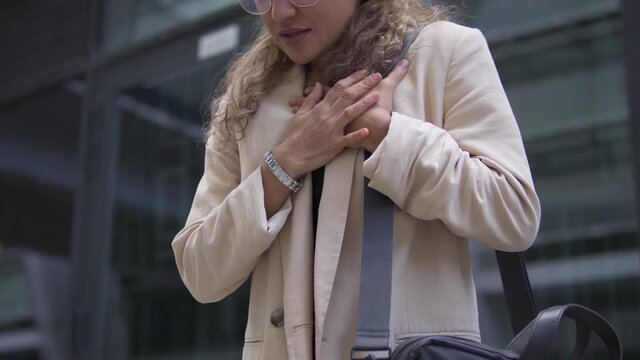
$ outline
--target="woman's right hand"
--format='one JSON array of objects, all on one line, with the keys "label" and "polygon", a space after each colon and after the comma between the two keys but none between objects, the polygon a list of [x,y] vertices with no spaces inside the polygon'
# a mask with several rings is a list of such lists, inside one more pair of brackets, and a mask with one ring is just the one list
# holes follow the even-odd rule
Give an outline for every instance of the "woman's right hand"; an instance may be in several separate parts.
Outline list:
[{"label": "woman's right hand", "polygon": [[380,94],[376,91],[366,94],[371,90],[383,79],[378,72],[367,76],[366,69],[353,73],[348,77],[339,81],[322,98],[323,90],[321,85],[317,83],[310,94],[306,98],[294,117],[282,143],[273,150],[273,154],[277,161],[292,178],[297,179],[328,163],[346,147],[352,146],[364,140],[369,134],[368,129],[364,128],[345,134],[345,128],[354,120],[367,110],[376,104],[380,98]]}]

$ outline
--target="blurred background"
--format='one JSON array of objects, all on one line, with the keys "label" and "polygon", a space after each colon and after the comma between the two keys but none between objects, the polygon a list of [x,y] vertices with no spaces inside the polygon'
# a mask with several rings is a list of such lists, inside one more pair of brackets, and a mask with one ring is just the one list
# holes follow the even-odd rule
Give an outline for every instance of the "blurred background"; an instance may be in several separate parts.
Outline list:
[{"label": "blurred background", "polygon": [[[232,56],[245,48],[255,34],[256,18],[246,15],[234,0],[0,0],[0,301],[0,359],[136,359],[240,359],[249,293],[246,286],[220,303],[203,305],[193,300],[179,279],[169,243],[184,223],[204,164],[201,136],[207,100]],[[537,243],[525,254],[538,308],[575,301],[598,310],[614,324],[622,337],[627,359],[640,359],[640,260],[638,211],[640,127],[640,2],[632,0],[460,0],[464,24],[481,29],[486,36],[521,129],[537,189],[543,205],[543,219]],[[495,257],[489,249],[472,247],[484,341],[502,347],[511,336]],[[602,345],[595,341],[588,358],[602,359]]]}]

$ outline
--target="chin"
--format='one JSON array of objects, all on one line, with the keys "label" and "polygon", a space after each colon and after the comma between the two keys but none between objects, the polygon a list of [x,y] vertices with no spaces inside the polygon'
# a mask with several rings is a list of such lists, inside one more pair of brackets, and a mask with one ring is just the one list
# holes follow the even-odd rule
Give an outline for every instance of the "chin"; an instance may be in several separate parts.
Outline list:
[{"label": "chin", "polygon": [[288,58],[293,62],[296,64],[300,65],[304,65],[309,63],[313,60],[312,58],[300,56],[292,55],[287,54]]},{"label": "chin", "polygon": [[299,52],[288,52],[283,50],[289,59],[296,64],[300,65],[304,65],[309,63],[313,61],[317,56],[314,56],[310,54],[306,54]]}]

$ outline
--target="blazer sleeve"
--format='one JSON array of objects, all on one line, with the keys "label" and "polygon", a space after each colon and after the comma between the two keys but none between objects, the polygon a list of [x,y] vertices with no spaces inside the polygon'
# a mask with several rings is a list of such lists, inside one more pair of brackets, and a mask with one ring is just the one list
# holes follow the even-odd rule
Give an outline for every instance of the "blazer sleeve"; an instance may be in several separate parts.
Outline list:
[{"label": "blazer sleeve", "polygon": [[376,151],[365,163],[364,172],[370,179],[369,186],[387,195],[399,207],[414,217],[426,220],[441,220],[454,234],[469,239],[479,240],[496,249],[506,251],[522,251],[531,245],[538,231],[541,209],[534,187],[519,129],[502,86],[485,38],[478,29],[465,28],[453,50],[446,78],[443,129],[422,119],[416,119],[394,112],[388,134]]},{"label": "blazer sleeve", "polygon": [[267,220],[264,208],[264,196],[260,166],[241,182],[239,154],[237,144],[233,139],[223,149],[214,143],[220,139],[212,135],[206,145],[204,173],[197,188],[191,209],[184,228],[173,238],[172,245],[178,270],[184,283],[195,299],[202,303],[219,301],[237,289],[249,276],[255,267],[262,253],[266,251],[284,225],[292,207],[290,196],[278,212]]}]

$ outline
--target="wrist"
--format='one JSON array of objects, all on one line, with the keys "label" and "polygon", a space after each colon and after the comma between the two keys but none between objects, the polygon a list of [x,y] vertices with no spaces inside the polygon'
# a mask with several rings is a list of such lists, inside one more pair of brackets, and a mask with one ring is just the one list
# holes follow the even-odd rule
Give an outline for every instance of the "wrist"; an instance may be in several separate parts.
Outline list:
[{"label": "wrist", "polygon": [[302,186],[302,181],[292,178],[282,167],[276,159],[272,151],[268,151],[264,156],[264,162],[267,166],[269,171],[278,179],[278,181],[288,188],[290,191],[297,192]]},{"label": "wrist", "polygon": [[272,150],[272,154],[278,163],[287,174],[292,178],[296,180],[301,179],[305,174],[301,167],[297,165],[299,163],[292,154],[292,153],[288,151],[281,145],[280,145]]},{"label": "wrist", "polygon": [[363,144],[364,148],[371,153],[375,152],[379,146],[386,137],[389,130],[392,117],[390,113],[387,118],[381,121],[379,128],[375,131],[375,135],[367,138]]}]

